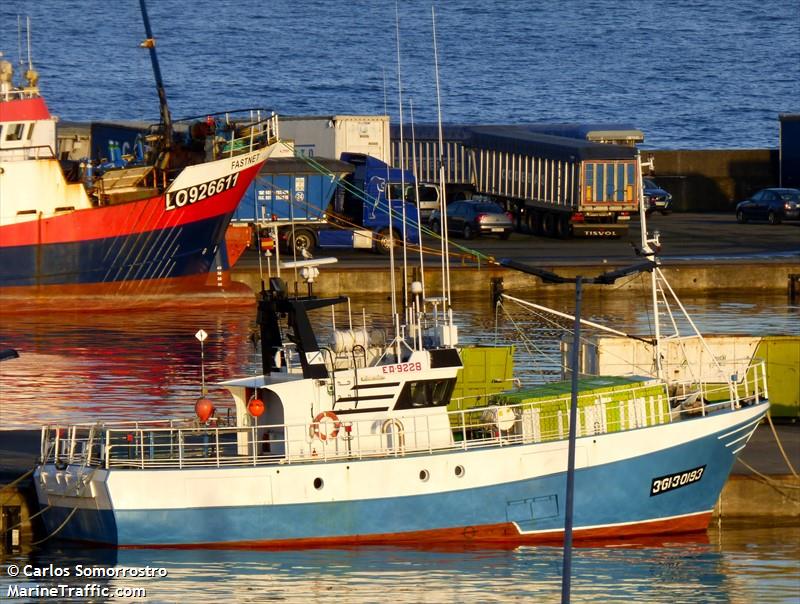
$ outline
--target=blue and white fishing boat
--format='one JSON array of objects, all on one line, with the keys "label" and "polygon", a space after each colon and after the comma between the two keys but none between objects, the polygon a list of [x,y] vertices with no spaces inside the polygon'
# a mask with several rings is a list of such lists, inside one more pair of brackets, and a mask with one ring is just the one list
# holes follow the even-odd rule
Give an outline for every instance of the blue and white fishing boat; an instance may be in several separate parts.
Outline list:
[{"label": "blue and white fishing boat", "polygon": [[[292,296],[284,280],[273,277],[259,302],[263,374],[223,382],[235,400],[235,414],[215,418],[208,400],[199,400],[196,417],[167,421],[45,426],[41,440],[41,462],[35,472],[35,483],[47,532],[68,539],[125,547],[311,547],[360,544],[513,544],[561,541],[565,530],[570,390],[564,383],[508,392],[483,401],[480,407],[462,400],[453,411],[452,392],[462,365],[451,309],[426,314],[420,285],[413,283],[403,329],[396,318],[394,339],[365,327],[335,330],[329,347],[319,343],[308,313],[348,300]],[[761,361],[706,362],[701,371],[681,375],[678,383],[659,376],[673,375],[662,348],[656,344],[652,375],[581,378],[576,426],[573,533],[576,540],[647,536],[704,531],[734,462],[768,409],[765,369]],[[299,262],[312,281],[316,260]],[[663,276],[655,261],[652,272],[654,283]],[[652,256],[652,240],[644,239],[645,252]],[[448,306],[448,294],[434,302]]]}]

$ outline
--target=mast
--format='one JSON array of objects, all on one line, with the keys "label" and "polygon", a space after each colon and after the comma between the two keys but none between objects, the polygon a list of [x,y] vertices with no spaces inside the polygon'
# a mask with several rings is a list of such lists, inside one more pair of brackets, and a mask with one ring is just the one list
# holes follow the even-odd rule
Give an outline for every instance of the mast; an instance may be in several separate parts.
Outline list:
[{"label": "mast", "polygon": [[407,223],[405,193],[405,159],[403,133],[403,112],[402,91],[401,68],[400,32],[399,23],[399,8],[396,0],[395,8],[396,16],[396,40],[397,62],[398,92],[398,105],[400,132],[400,164],[402,216],[403,260],[403,307],[406,314],[408,307],[408,287],[407,234]]},{"label": "mast", "polygon": [[651,239],[647,229],[647,221],[644,203],[643,178],[642,171],[641,152],[637,150],[637,158],[636,162],[638,183],[641,241],[641,248],[644,255],[656,265],[650,276],[651,284],[651,302],[653,307],[654,325],[654,360],[656,377],[663,379],[660,324],[658,302],[658,261],[655,250],[651,245],[659,246],[658,235]]},{"label": "mast", "polygon": [[147,38],[140,44],[141,47],[148,48],[149,52],[159,98],[162,132],[159,155],[164,154],[162,161],[162,167],[166,167],[168,160],[168,156],[172,141],[173,131],[172,122],[155,46],[155,39],[153,36],[146,7],[145,0],[140,0],[140,6],[146,34]]},{"label": "mast", "polygon": [[438,51],[436,35],[435,9],[432,5],[432,25],[435,69],[439,144],[439,181],[441,194],[440,199],[440,220],[442,240],[443,270],[442,284],[445,301],[444,313],[446,318],[453,319],[450,310],[451,300],[449,250],[448,239],[448,229],[446,209],[446,200],[443,137],[438,59]]}]

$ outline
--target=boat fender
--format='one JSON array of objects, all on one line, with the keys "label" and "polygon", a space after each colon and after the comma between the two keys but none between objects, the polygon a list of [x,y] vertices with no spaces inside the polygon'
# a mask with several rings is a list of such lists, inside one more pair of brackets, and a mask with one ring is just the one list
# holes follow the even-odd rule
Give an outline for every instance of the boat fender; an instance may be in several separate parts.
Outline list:
[{"label": "boat fender", "polygon": [[[322,441],[325,441],[329,439],[335,439],[338,435],[339,431],[341,427],[341,423],[337,415],[332,411],[326,411],[318,414],[314,419],[310,427],[310,436],[313,438],[317,438]],[[333,425],[333,429],[329,431],[324,430],[322,426],[323,420],[326,425],[332,422]]]}]

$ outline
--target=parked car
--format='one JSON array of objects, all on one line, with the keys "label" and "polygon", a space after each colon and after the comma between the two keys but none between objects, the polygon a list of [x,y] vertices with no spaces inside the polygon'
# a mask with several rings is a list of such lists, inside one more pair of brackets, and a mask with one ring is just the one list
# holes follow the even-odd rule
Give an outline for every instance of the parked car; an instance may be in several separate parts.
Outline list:
[{"label": "parked car", "polygon": [[[484,235],[488,234],[497,235],[504,240],[509,238],[513,229],[513,217],[494,202],[481,200],[465,200],[451,202],[447,207],[447,222],[449,234],[459,234],[468,240],[478,235]],[[437,233],[441,233],[441,218],[438,210],[434,210],[430,217],[429,224],[432,230]]]},{"label": "parked car", "polygon": [[767,188],[759,191],[750,198],[737,204],[736,211],[737,222],[744,223],[752,219],[768,220],[770,224],[779,224],[784,220],[800,220],[800,190],[791,188]]},{"label": "parked car", "polygon": [[670,206],[672,198],[671,194],[659,186],[651,179],[644,178],[643,182],[645,209],[646,214],[651,214],[655,211],[660,211],[661,215],[666,215],[670,213]]}]

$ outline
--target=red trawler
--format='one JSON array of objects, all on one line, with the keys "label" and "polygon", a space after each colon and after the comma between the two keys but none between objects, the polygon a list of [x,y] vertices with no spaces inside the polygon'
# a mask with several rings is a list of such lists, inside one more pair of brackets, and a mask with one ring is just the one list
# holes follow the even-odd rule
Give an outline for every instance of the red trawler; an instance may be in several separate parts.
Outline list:
[{"label": "red trawler", "polygon": [[150,49],[161,106],[161,122],[145,136],[146,150],[141,160],[101,172],[88,162],[69,166],[58,160],[56,123],[38,89],[36,72],[30,67],[24,75],[25,84],[15,87],[12,63],[0,60],[0,313],[55,304],[82,305],[88,296],[95,305],[118,307],[166,305],[180,293],[180,304],[187,304],[186,293],[224,293],[229,282],[224,257],[224,240],[230,217],[261,166],[274,149],[278,139],[276,115],[256,110],[173,125],[168,109],[149,24],[144,13],[148,38],[143,45]]}]

